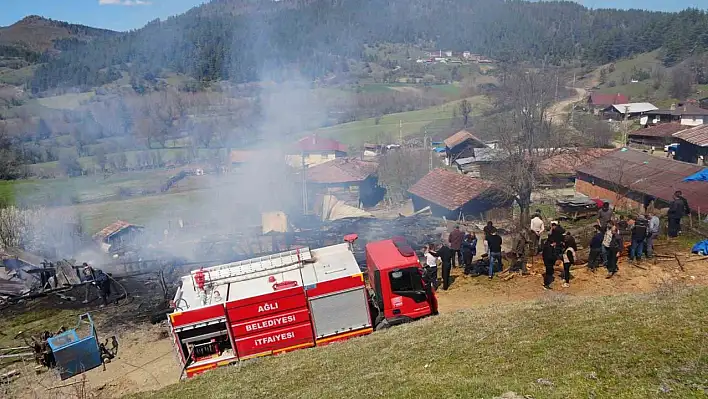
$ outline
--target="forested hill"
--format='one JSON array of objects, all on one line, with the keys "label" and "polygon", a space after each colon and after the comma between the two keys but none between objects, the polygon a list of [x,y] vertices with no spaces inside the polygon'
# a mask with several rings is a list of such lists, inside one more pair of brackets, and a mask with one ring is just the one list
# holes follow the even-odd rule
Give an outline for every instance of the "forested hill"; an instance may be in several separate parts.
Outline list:
[{"label": "forested hill", "polygon": [[155,21],[139,30],[78,45],[38,69],[32,85],[35,92],[61,86],[93,86],[109,82],[121,76],[120,70],[127,70],[134,76],[159,73],[164,68],[202,80],[230,79],[239,82],[269,77],[291,67],[310,78],[347,69],[347,59],[361,60],[364,43],[389,42],[417,44],[433,42],[439,48],[480,53],[501,61],[541,61],[555,65],[574,58],[597,64],[664,47],[666,63],[674,63],[689,55],[708,49],[708,15],[696,9],[674,14],[642,11],[590,10],[572,2],[535,2],[491,0],[301,0],[264,1],[250,0],[216,0],[164,21]]}]

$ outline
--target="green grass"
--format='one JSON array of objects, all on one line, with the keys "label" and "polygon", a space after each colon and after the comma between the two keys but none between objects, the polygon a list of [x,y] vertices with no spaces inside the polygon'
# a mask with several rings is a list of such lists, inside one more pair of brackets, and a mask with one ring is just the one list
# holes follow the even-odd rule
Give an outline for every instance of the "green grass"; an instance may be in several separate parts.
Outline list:
[{"label": "green grass", "polygon": [[[418,134],[425,125],[437,119],[447,119],[452,117],[454,108],[458,107],[459,101],[454,101],[442,105],[415,111],[391,114],[382,116],[376,124],[376,117],[315,130],[318,134],[339,140],[351,146],[359,146],[366,142],[388,142],[397,141],[399,136],[399,122],[402,122],[402,129],[403,136]],[[487,99],[483,96],[476,96],[468,99],[472,104],[474,115],[480,115],[488,106]]]},{"label": "green grass", "polygon": [[13,69],[0,72],[0,83],[3,83],[11,85],[20,86],[29,81],[32,77],[37,66],[29,66],[15,70]]},{"label": "green grass", "polygon": [[92,92],[82,93],[72,93],[56,96],[41,98],[37,100],[44,107],[52,109],[71,110],[79,108],[82,104],[84,102],[91,99],[95,94],[93,91]]},{"label": "green grass", "polygon": [[256,398],[417,398],[433,396],[444,398],[493,398],[511,391],[534,398],[705,398],[708,381],[708,357],[705,349],[708,320],[708,288],[692,289],[666,285],[654,294],[583,299],[569,299],[561,295],[549,294],[545,300],[455,312],[397,327],[365,337],[325,347],[293,352],[207,373],[190,381],[176,384],[156,392],[138,394],[131,397],[175,398],[233,397]]}]

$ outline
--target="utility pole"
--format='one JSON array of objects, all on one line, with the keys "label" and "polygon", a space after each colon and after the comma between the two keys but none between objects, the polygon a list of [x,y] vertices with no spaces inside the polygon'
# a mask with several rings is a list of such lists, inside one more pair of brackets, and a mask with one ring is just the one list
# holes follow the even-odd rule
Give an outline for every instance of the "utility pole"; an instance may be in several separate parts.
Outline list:
[{"label": "utility pole", "polygon": [[623,125],[623,138],[622,142],[624,148],[628,145],[628,122],[627,124],[629,113],[629,106],[625,105],[624,109],[625,111]]},{"label": "utility pole", "polygon": [[559,76],[557,72],[556,73],[556,82],[555,89],[554,102],[555,104],[558,100],[558,92],[559,80]]},{"label": "utility pole", "polygon": [[428,137],[427,128],[426,126],[425,130],[424,141],[424,148],[428,149],[428,139],[430,144],[429,151],[429,172],[432,171],[433,167],[433,153],[432,138]]},{"label": "utility pole", "polygon": [[403,144],[403,140],[402,125],[402,120],[399,120],[399,143],[401,146],[402,148]]},{"label": "utility pole", "polygon": [[[573,125],[574,111],[574,104],[571,104],[570,119],[570,123],[571,127]],[[576,74],[574,71],[573,78],[572,88],[575,90],[576,78]]]},{"label": "utility pole", "polygon": [[301,154],[302,177],[302,189],[303,211],[303,215],[307,215],[308,211],[308,197],[307,188],[306,171],[305,154],[303,151]]}]

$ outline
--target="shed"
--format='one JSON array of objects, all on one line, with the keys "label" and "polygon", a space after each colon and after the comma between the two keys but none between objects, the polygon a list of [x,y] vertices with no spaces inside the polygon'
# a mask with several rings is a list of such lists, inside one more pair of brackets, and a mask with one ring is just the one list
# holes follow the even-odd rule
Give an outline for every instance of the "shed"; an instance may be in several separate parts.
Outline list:
[{"label": "shed", "polygon": [[474,156],[473,150],[476,148],[483,148],[488,146],[479,138],[468,130],[461,130],[444,140],[447,160],[447,164],[450,165],[457,159],[467,157]]},{"label": "shed", "polygon": [[671,123],[664,123],[644,128],[639,129],[628,134],[629,143],[641,147],[650,147],[652,146],[662,148],[667,145],[669,145],[674,141],[673,134],[688,128],[677,122],[673,122]]},{"label": "shed", "polygon": [[708,125],[699,125],[673,134],[673,138],[678,141],[679,145],[676,154],[675,159],[686,162],[702,165],[706,165],[706,158],[708,158]]},{"label": "shed", "polygon": [[621,93],[613,94],[591,93],[589,97],[587,102],[588,106],[591,110],[595,110],[604,109],[614,104],[623,104],[629,102],[629,97]]},{"label": "shed", "polygon": [[93,240],[98,243],[105,252],[109,253],[121,248],[135,241],[142,231],[143,233],[144,227],[119,220],[107,226],[97,233],[93,235]]},{"label": "shed", "polygon": [[642,102],[644,103],[633,103],[615,104],[608,107],[603,110],[603,114],[606,118],[620,120],[618,119],[631,118],[635,118],[643,115],[648,112],[658,110],[657,107],[650,103]]},{"label": "shed", "polygon": [[701,171],[703,167],[661,157],[657,157],[641,151],[630,149],[618,149],[610,152],[606,155],[589,162],[578,168],[578,177],[576,181],[576,191],[592,198],[605,198],[617,203],[619,207],[634,209],[642,209],[655,199],[657,207],[667,206],[672,200],[674,191],[680,190],[688,201],[692,209],[708,210],[708,182],[683,182],[685,178]]},{"label": "shed", "polygon": [[481,216],[493,209],[507,206],[511,202],[504,199],[503,195],[494,188],[493,182],[441,169],[435,169],[415,183],[408,191],[412,198],[415,212],[429,206],[434,216],[456,219],[469,215],[476,217]]},{"label": "shed", "polygon": [[309,190],[319,193],[331,193],[342,191],[358,194],[359,203],[364,206],[372,206],[379,202],[383,197],[383,192],[378,186],[378,182],[377,173],[378,163],[370,161],[366,161],[354,158],[339,158],[330,161],[311,166],[305,172]]},{"label": "shed", "polygon": [[287,160],[290,165],[297,168],[301,168],[303,163],[308,166],[318,164],[346,156],[347,154],[347,147],[343,144],[335,140],[321,137],[315,134],[301,138],[287,149]]}]

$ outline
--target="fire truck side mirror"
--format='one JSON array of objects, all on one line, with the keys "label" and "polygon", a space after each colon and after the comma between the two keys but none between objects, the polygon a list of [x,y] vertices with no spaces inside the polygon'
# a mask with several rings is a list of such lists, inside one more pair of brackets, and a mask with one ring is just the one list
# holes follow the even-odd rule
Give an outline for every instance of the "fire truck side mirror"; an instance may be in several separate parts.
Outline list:
[{"label": "fire truck side mirror", "polygon": [[352,244],[358,239],[358,235],[356,234],[349,234],[344,236],[344,241],[349,242],[347,243]]}]

